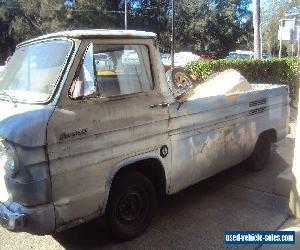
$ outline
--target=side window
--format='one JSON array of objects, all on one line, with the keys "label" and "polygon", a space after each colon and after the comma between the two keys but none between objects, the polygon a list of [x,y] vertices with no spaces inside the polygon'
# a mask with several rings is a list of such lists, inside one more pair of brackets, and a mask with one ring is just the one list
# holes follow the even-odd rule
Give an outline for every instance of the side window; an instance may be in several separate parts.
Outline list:
[{"label": "side window", "polygon": [[94,67],[93,49],[93,45],[91,44],[90,44],[85,53],[81,67],[78,75],[76,79],[74,80],[70,90],[71,94],[73,98],[86,97],[95,94],[96,90],[95,72]]},{"label": "side window", "polygon": [[94,62],[96,74],[96,78],[97,86],[99,91],[100,97],[108,97],[149,91],[153,89],[153,82],[151,76],[149,53],[147,46],[143,45],[94,45]]},{"label": "side window", "polygon": [[71,96],[75,99],[86,97],[96,94],[96,88],[100,97],[110,97],[149,91],[153,89],[153,84],[151,72],[149,53],[147,46],[143,45],[100,45],[90,44],[84,56],[83,62],[78,75],[71,86],[70,92]]}]

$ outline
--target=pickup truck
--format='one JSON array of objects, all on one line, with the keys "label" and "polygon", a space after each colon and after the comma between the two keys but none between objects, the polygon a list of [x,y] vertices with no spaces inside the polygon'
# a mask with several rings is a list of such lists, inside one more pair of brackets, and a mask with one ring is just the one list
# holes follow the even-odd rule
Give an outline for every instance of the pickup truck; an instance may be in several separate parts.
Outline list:
[{"label": "pickup truck", "polygon": [[[266,166],[270,153],[271,144],[285,137],[288,132],[289,110],[289,96],[287,86],[257,84],[251,86],[251,90],[232,94],[198,98],[191,93],[178,97],[164,71],[154,33],[139,31],[95,30],[79,30],[49,34],[19,44],[0,78],[0,197],[0,221],[2,226],[11,231],[38,234],[49,234],[61,231],[99,217],[106,218],[108,227],[114,236],[123,240],[131,239],[141,234],[149,225],[158,202],[165,195],[170,195],[243,161],[250,170],[259,170]],[[101,63],[99,55],[105,55],[110,64]]]}]

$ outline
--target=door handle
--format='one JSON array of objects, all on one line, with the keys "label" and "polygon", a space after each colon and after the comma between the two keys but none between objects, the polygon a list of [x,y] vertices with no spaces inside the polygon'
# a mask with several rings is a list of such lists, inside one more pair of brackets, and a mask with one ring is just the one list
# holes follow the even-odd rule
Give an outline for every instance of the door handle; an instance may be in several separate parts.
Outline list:
[{"label": "door handle", "polygon": [[150,108],[164,108],[169,107],[170,104],[168,103],[163,102],[165,103],[154,104],[150,105]]}]

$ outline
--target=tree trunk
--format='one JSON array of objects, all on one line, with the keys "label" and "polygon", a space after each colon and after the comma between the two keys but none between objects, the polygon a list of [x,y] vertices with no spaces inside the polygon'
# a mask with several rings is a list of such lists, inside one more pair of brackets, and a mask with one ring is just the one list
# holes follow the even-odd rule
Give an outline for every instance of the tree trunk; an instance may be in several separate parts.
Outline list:
[{"label": "tree trunk", "polygon": [[254,36],[254,58],[261,58],[261,44],[260,27],[260,23],[261,25],[260,18],[260,0],[253,0],[253,18]]}]

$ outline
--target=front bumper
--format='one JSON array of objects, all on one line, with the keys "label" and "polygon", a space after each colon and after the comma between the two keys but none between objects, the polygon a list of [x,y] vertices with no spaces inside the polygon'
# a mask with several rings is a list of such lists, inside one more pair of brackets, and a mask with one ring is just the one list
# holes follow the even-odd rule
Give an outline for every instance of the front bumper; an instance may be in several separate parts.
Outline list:
[{"label": "front bumper", "polygon": [[24,207],[17,203],[14,202],[7,206],[0,202],[0,222],[1,226],[11,231],[18,232],[27,232],[35,234],[49,234],[54,232],[55,228],[55,216],[53,204],[49,204],[40,206],[32,207]]}]

